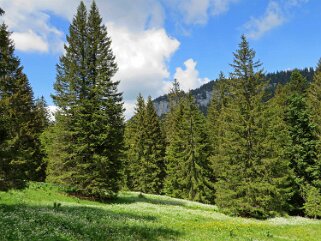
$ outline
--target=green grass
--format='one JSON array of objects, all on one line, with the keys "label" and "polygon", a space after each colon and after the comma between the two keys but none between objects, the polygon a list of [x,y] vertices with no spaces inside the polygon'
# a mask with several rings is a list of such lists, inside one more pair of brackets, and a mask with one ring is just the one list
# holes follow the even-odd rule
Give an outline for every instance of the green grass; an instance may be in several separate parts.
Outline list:
[{"label": "green grass", "polygon": [[48,184],[31,183],[28,189],[21,191],[0,192],[0,240],[24,240],[28,241],[35,240],[96,240],[218,240],[305,240],[310,241],[321,240],[321,221],[312,220],[299,217],[278,218],[262,221],[249,219],[230,217],[218,212],[216,206],[208,205],[161,196],[149,195],[141,196],[137,193],[129,192],[121,193],[115,201],[106,204],[84,200],[68,196],[61,191],[59,187]]}]

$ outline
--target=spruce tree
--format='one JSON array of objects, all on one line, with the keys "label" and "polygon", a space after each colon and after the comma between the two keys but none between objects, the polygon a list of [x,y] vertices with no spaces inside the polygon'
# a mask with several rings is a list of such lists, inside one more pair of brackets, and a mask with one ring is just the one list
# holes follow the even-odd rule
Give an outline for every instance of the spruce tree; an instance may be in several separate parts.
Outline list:
[{"label": "spruce tree", "polygon": [[208,138],[205,126],[205,118],[198,108],[190,93],[188,96],[180,99],[173,108],[172,112],[170,114],[171,122],[167,122],[172,124],[170,128],[172,134],[168,136],[166,152],[167,174],[165,182],[165,193],[172,196],[182,198],[209,203],[213,202],[212,172],[208,162],[209,148]]},{"label": "spruce tree", "polygon": [[163,184],[165,176],[165,166],[164,162],[165,150],[165,143],[161,129],[160,122],[155,109],[154,105],[150,96],[149,95],[146,105],[144,128],[145,130],[145,138],[144,157],[143,162],[141,166],[141,174],[140,176],[142,185],[141,186],[144,192],[148,191],[154,193],[160,193],[163,188]]},{"label": "spruce tree", "polygon": [[138,95],[135,114],[131,120],[127,123],[126,130],[126,140],[128,168],[126,182],[127,187],[133,190],[149,193],[153,193],[160,194],[162,190],[165,173],[164,158],[165,146],[160,124],[156,111],[150,96],[146,104],[142,96]]},{"label": "spruce tree", "polygon": [[[220,147],[221,140],[223,135],[221,127],[222,125],[218,122],[221,120],[220,116],[223,111],[223,109],[227,107],[228,95],[228,81],[225,77],[223,73],[221,72],[217,81],[215,87],[212,92],[212,97],[208,108],[208,112],[206,122],[209,135],[209,140],[211,149],[210,152],[211,156],[215,156],[218,152]],[[216,164],[212,162],[212,158],[210,158],[212,167]],[[213,170],[215,174],[215,167]]]},{"label": "spruce tree", "polygon": [[230,74],[232,79],[228,86],[228,98],[227,105],[222,111],[220,115],[219,120],[222,135],[218,151],[212,158],[217,180],[215,184],[216,200],[217,205],[230,214],[255,217],[259,218],[271,216],[284,211],[288,197],[288,183],[289,173],[288,162],[282,160],[281,149],[279,140],[275,138],[276,133],[273,128],[271,120],[276,117],[268,115],[267,103],[262,100],[264,100],[266,85],[263,75],[260,62],[254,60],[255,56],[255,51],[250,48],[246,39],[243,35],[238,49],[234,54],[234,60],[232,65],[234,72]]},{"label": "spruce tree", "polygon": [[144,127],[146,113],[145,115],[146,107],[145,100],[140,93],[137,98],[134,116],[126,123],[125,135],[126,155],[126,161],[125,170],[126,174],[125,179],[126,177],[125,184],[128,189],[137,191],[141,191],[141,183],[139,182],[139,178],[141,166],[141,161],[144,155],[145,139],[146,136],[144,132],[145,132]]},{"label": "spruce tree", "polygon": [[318,134],[321,138],[321,59],[320,59],[317,66],[314,74],[313,81],[310,85],[307,91],[307,102],[311,115],[312,120],[315,124],[317,128]]},{"label": "spruce tree", "polygon": [[317,159],[314,167],[315,171],[313,172],[318,172],[318,174],[314,174],[314,180],[315,178],[313,185],[318,187],[321,193],[321,136],[321,59],[320,59],[314,74],[313,81],[308,88],[307,93],[307,105],[310,115],[310,119],[313,124],[315,127],[314,131],[317,138],[316,149],[317,151],[316,156],[317,154]]},{"label": "spruce tree", "polygon": [[55,103],[60,109],[56,117],[56,130],[52,130],[49,137],[61,143],[53,143],[47,150],[61,153],[59,159],[52,160],[58,162],[53,165],[49,164],[50,169],[49,173],[57,173],[56,166],[63,167],[64,171],[57,177],[52,177],[70,186],[83,195],[88,195],[100,199],[108,198],[115,195],[119,191],[122,171],[124,122],[122,96],[117,89],[119,82],[112,79],[117,71],[117,65],[111,47],[111,40],[108,36],[106,27],[102,24],[102,20],[95,2],[92,3],[89,15],[83,2],[81,2],[70,27],[65,48],[66,52],[60,59],[57,69],[57,79],[54,87],[56,92],[53,97]]},{"label": "spruce tree", "polygon": [[181,173],[175,171],[180,168],[178,158],[171,159],[168,155],[177,155],[183,151],[179,145],[170,148],[170,143],[173,143],[177,136],[177,131],[182,120],[183,112],[183,106],[182,102],[186,95],[180,88],[179,82],[175,79],[172,87],[168,96],[169,100],[169,104],[170,110],[167,114],[164,121],[164,126],[166,138],[166,153],[165,157],[166,169],[166,176],[164,188],[165,193],[174,197],[182,197],[183,193],[180,189],[179,181],[176,175],[181,175]]},{"label": "spruce tree", "polygon": [[302,208],[304,201],[304,190],[306,186],[316,186],[320,188],[321,172],[321,166],[318,157],[318,141],[316,125],[315,125],[311,116],[311,112],[308,107],[307,101],[308,81],[301,75],[299,71],[296,70],[292,73],[290,81],[286,86],[287,96],[285,99],[285,118],[288,128],[290,137],[290,141],[286,150],[290,159],[292,168],[294,172],[295,178],[294,190],[295,192],[291,201],[295,211],[299,213]]},{"label": "spruce tree", "polygon": [[81,158],[87,159],[78,147],[81,145],[79,136],[83,130],[77,131],[77,127],[81,124],[81,118],[79,118],[79,112],[82,107],[83,96],[80,95],[84,93],[84,82],[86,79],[86,69],[85,64],[87,53],[86,45],[87,31],[86,27],[87,23],[87,13],[85,5],[82,1],[77,9],[77,13],[72,22],[69,28],[69,35],[67,35],[67,44],[65,44],[65,53],[60,59],[57,69],[57,73],[56,82],[54,83],[55,95],[52,96],[55,104],[59,107],[55,117],[56,119],[55,126],[49,129],[48,135],[43,138],[48,140],[43,142],[48,145],[46,148],[48,156],[48,181],[53,182],[57,182],[74,187],[79,191],[79,182],[75,176],[79,173],[78,169],[81,162]]},{"label": "spruce tree", "polygon": [[26,180],[43,180],[43,175],[38,176],[42,169],[41,167],[43,164],[42,155],[38,155],[41,151],[39,136],[39,131],[36,126],[37,120],[36,109],[33,97],[33,93],[26,76],[23,72],[23,68],[20,64],[20,60],[14,55],[14,45],[6,25],[2,24],[0,27],[0,48],[1,52],[0,61],[0,106],[1,116],[0,120],[4,126],[0,129],[2,133],[1,137],[0,172],[1,178],[4,182],[1,185],[3,189],[15,187],[23,187]]}]

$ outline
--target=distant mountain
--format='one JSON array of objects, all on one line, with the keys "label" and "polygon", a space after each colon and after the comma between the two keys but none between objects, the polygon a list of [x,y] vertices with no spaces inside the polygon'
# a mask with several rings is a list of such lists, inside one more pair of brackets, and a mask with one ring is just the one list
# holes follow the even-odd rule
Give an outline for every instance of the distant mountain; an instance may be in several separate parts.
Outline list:
[{"label": "distant mountain", "polygon": [[[213,80],[191,91],[191,93],[194,97],[199,107],[203,113],[207,113],[207,109],[211,99],[212,95],[213,88],[215,88],[216,80]],[[280,71],[266,74],[266,77],[269,81],[272,93],[277,85],[278,84],[284,84],[288,82],[292,74],[293,70],[289,70],[285,71]],[[158,116],[161,116],[165,114],[169,111],[168,95],[164,95],[157,98],[153,100]],[[304,77],[306,77],[309,82],[311,82],[313,78],[314,72],[314,68],[305,68],[300,70],[299,70]]]}]

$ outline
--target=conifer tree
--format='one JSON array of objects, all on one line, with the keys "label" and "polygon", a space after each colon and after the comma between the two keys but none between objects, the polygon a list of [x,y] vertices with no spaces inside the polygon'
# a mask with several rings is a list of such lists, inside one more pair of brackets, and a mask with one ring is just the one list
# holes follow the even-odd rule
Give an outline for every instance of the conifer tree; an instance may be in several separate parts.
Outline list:
[{"label": "conifer tree", "polygon": [[168,145],[166,149],[167,174],[165,182],[165,193],[172,196],[203,202],[213,202],[212,172],[208,163],[209,147],[208,138],[205,126],[205,118],[199,110],[192,96],[189,94],[186,98],[181,98],[173,109],[170,117],[172,126],[170,128],[172,133],[168,138]]},{"label": "conifer tree", "polygon": [[314,76],[313,81],[308,88],[307,93],[307,105],[310,115],[310,119],[313,124],[315,127],[314,131],[316,132],[315,134],[317,138],[316,148],[317,154],[316,152],[317,158],[314,169],[316,170],[313,172],[319,172],[318,174],[314,174],[314,180],[315,178],[313,185],[319,188],[319,189],[321,193],[321,59],[320,59],[316,68]]},{"label": "conifer tree", "polygon": [[56,121],[54,126],[48,130],[43,138],[48,156],[48,181],[73,186],[77,186],[77,189],[82,189],[78,186],[78,181],[75,176],[79,173],[77,164],[82,162],[80,159],[85,156],[79,150],[80,145],[78,136],[82,131],[77,132],[76,128],[81,120],[78,113],[82,105],[83,97],[79,96],[85,92],[80,88],[85,88],[84,83],[86,79],[86,70],[85,63],[87,54],[86,43],[87,32],[86,28],[87,22],[87,13],[85,5],[82,1],[77,9],[77,13],[72,22],[69,28],[69,35],[67,35],[67,40],[68,44],[65,44],[65,55],[61,56],[57,69],[57,75],[54,87],[56,94],[52,96],[55,104],[59,107],[59,111],[55,114]]},{"label": "conifer tree", "polygon": [[142,191],[146,192],[148,190],[153,193],[160,193],[163,188],[163,184],[165,176],[165,165],[164,161],[165,151],[165,143],[161,129],[160,122],[155,109],[154,105],[150,96],[149,96],[146,104],[145,119],[144,125],[145,133],[145,144],[144,157],[143,162],[141,166],[141,175]]},{"label": "conifer tree", "polygon": [[[174,174],[181,175],[181,174],[175,171],[179,169],[179,163],[176,158],[172,159],[168,158],[170,146],[170,143],[173,143],[176,138],[180,123],[182,122],[183,110],[183,106],[182,102],[186,95],[180,88],[179,82],[175,79],[173,83],[173,86],[170,91],[169,96],[169,104],[170,110],[167,114],[164,121],[166,140],[166,153],[165,157],[166,169],[166,176],[164,188],[164,192],[174,197],[182,197],[183,195],[180,189],[178,178]],[[175,150],[172,148],[171,152],[176,153],[180,153],[184,150],[178,145],[177,145]]]},{"label": "conifer tree", "polygon": [[309,109],[311,112],[311,117],[317,128],[319,138],[320,136],[321,138],[321,59],[320,59],[316,68],[312,83],[310,85],[307,91],[307,102]]},{"label": "conifer tree", "polygon": [[135,114],[126,126],[126,142],[127,150],[128,168],[126,182],[127,180],[127,187],[133,190],[149,193],[153,193],[160,194],[163,187],[163,183],[165,174],[164,157],[165,148],[159,120],[154,105],[150,96],[146,104],[142,96],[138,95]]},{"label": "conifer tree", "polygon": [[81,2],[70,27],[65,47],[66,53],[60,58],[60,62],[57,67],[57,79],[54,86],[56,93],[53,97],[55,103],[60,109],[56,117],[56,130],[51,130],[50,139],[61,142],[52,144],[47,150],[61,153],[59,159],[53,159],[54,165],[49,164],[49,173],[57,173],[56,167],[65,170],[57,177],[52,178],[69,185],[82,194],[101,199],[108,198],[116,194],[120,187],[123,152],[123,139],[124,125],[122,95],[117,89],[119,82],[112,79],[117,71],[117,65],[111,47],[111,40],[108,36],[106,27],[102,24],[102,20],[95,2],[92,3],[89,15],[83,2]]},{"label": "conifer tree", "polygon": [[125,135],[126,155],[126,163],[125,167],[126,177],[125,175],[126,180],[125,181],[126,187],[132,190],[140,191],[139,174],[141,166],[141,161],[144,155],[145,136],[144,129],[146,105],[143,97],[140,93],[137,98],[134,116],[126,123]]},{"label": "conifer tree", "polygon": [[[228,81],[225,77],[223,73],[221,72],[217,81],[215,87],[212,92],[212,97],[208,109],[207,120],[206,118],[207,123],[207,127],[209,135],[209,140],[211,148],[211,156],[215,156],[217,154],[220,147],[221,138],[224,134],[221,130],[220,116],[224,108],[226,108],[228,99]],[[213,165],[214,163],[210,164]]]},{"label": "conifer tree", "polygon": [[295,178],[294,190],[295,192],[291,201],[295,211],[300,211],[304,202],[304,190],[306,186],[316,186],[320,188],[321,172],[321,166],[318,157],[317,147],[318,145],[318,139],[316,131],[316,127],[311,116],[311,112],[308,107],[307,101],[308,81],[301,75],[299,71],[296,70],[292,73],[290,81],[287,85],[287,97],[285,100],[285,118],[288,128],[290,137],[290,141],[286,150],[290,159],[292,168],[294,172]]},{"label": "conifer tree", "polygon": [[255,51],[249,48],[249,44],[243,35],[238,49],[234,54],[234,60],[232,65],[234,72],[230,75],[233,79],[228,86],[228,97],[227,105],[220,114],[219,121],[222,131],[221,142],[217,154],[212,157],[217,180],[215,187],[217,205],[227,212],[233,214],[244,216],[250,216],[260,218],[274,215],[281,212],[285,209],[289,191],[287,186],[289,175],[288,163],[281,159],[279,140],[275,139],[275,134],[271,121],[275,117],[268,115],[267,104],[263,102],[265,94],[265,82],[262,73],[260,61],[254,61],[255,55]]},{"label": "conifer tree", "polygon": [[1,139],[0,174],[1,178],[5,182],[1,184],[3,189],[23,186],[26,180],[43,180],[38,175],[42,165],[42,156],[38,155],[41,151],[39,136],[39,132],[36,126],[37,119],[36,110],[33,97],[33,93],[26,76],[23,72],[23,68],[20,64],[20,60],[14,55],[14,45],[6,25],[2,24],[0,28],[0,101],[1,121],[4,125],[1,129],[2,134]]}]

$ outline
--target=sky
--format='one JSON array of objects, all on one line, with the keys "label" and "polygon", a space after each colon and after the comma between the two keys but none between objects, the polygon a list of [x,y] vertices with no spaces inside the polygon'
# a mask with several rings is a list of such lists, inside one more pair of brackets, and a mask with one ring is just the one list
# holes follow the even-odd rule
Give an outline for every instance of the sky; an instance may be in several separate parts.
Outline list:
[{"label": "sky", "polygon": [[[112,41],[112,47],[119,69],[113,80],[120,80],[119,90],[123,93],[127,119],[133,114],[137,94],[141,93],[145,97],[150,95],[154,98],[167,93],[174,78],[178,79],[184,91],[196,88],[209,81],[217,78],[220,71],[228,75],[231,70],[230,64],[233,60],[233,52],[237,49],[242,34],[246,35],[251,47],[257,52],[256,57],[262,62],[266,72],[308,67],[315,67],[321,55],[321,33],[320,29],[321,19],[321,1],[317,0],[95,0]],[[33,89],[35,98],[44,96],[49,106],[54,106],[50,94],[54,93],[53,86],[56,74],[56,65],[64,51],[64,44],[70,23],[79,4],[79,0],[0,0],[0,5],[7,13],[0,18],[9,26],[16,49],[16,55],[19,57]],[[84,0],[88,9],[92,1]]]}]

